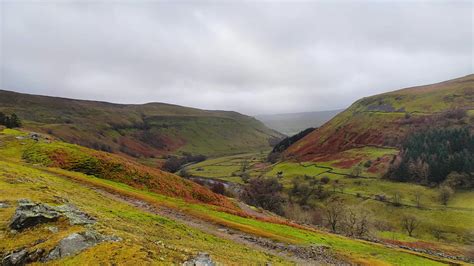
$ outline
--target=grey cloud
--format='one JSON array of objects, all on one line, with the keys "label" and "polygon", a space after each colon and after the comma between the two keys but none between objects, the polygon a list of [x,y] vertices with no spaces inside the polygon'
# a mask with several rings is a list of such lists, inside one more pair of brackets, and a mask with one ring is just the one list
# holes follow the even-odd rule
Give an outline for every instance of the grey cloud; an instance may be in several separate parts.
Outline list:
[{"label": "grey cloud", "polygon": [[118,2],[104,1],[54,2],[2,1],[0,5],[2,17],[1,30],[0,86],[4,89],[76,98],[103,100],[126,103],[140,103],[154,101],[167,102],[202,108],[235,110],[250,114],[320,110],[344,107],[360,97],[404,87],[440,81],[472,73],[473,62],[472,1],[437,2],[419,1],[388,2],[339,1],[299,2],[174,2],[168,1]]}]

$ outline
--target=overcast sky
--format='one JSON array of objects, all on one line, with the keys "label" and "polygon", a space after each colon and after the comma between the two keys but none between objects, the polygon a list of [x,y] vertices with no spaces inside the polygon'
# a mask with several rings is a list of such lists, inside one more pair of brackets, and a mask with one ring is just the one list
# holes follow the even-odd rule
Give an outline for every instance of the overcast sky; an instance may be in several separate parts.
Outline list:
[{"label": "overcast sky", "polygon": [[126,103],[165,102],[207,109],[234,110],[248,114],[260,114],[325,110],[346,107],[359,98],[404,87],[432,83],[473,73],[473,1],[399,1],[314,1],[310,2],[234,1],[76,1],[1,1],[0,85],[2,89],[38,94]]}]

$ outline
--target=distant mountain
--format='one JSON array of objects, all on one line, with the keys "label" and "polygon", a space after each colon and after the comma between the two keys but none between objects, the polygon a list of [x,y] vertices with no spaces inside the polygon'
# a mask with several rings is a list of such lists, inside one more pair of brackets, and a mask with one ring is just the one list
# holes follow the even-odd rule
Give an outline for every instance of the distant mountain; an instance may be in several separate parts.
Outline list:
[{"label": "distant mountain", "polygon": [[151,103],[138,105],[128,104],[118,104],[25,94],[0,90],[0,112],[15,113],[22,119],[26,128],[55,136],[64,141],[100,150],[131,155],[135,157],[153,157],[184,152],[209,156],[245,152],[252,150],[270,149],[270,143],[275,142],[283,136],[279,133],[270,129],[256,119],[236,112],[203,110],[162,103]]},{"label": "distant mountain", "polygon": [[474,125],[474,75],[469,75],[464,77],[430,85],[409,88],[364,98],[359,100],[343,112],[339,114],[323,126],[315,130],[291,146],[285,151],[286,155],[298,158],[302,160],[316,160],[321,157],[358,147],[369,146],[378,146],[399,148],[406,138],[416,132],[421,132],[431,129],[468,128],[472,132]]},{"label": "distant mountain", "polygon": [[313,127],[318,127],[322,125],[328,121],[339,113],[343,111],[343,108],[338,110],[320,111],[311,112],[291,113],[279,114],[261,115],[257,115],[256,118],[263,122],[267,126],[284,134],[291,136],[296,134],[308,128]]}]

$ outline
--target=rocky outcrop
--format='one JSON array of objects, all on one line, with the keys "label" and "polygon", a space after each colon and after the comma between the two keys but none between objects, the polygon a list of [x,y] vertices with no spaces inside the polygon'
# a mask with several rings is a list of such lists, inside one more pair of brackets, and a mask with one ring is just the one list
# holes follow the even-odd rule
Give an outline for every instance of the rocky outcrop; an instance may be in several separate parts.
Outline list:
[{"label": "rocky outcrop", "polygon": [[9,226],[11,229],[21,231],[28,228],[38,225],[38,224],[52,222],[58,220],[61,214],[53,208],[47,205],[34,203],[28,200],[20,200],[17,208]]},{"label": "rocky outcrop", "polygon": [[190,260],[183,263],[183,266],[213,266],[217,265],[213,262],[208,253],[200,252],[197,256]]},{"label": "rocky outcrop", "polygon": [[75,255],[86,249],[94,246],[102,242],[107,241],[121,241],[120,237],[110,236],[106,236],[94,231],[90,230],[84,232],[78,233],[74,233],[61,240],[57,246],[42,260],[45,261],[53,260],[69,256]]},{"label": "rocky outcrop", "polygon": [[11,220],[10,225],[9,225],[11,229],[19,231],[44,223],[53,222],[57,220],[61,217],[65,217],[68,218],[71,225],[82,225],[95,223],[95,220],[87,214],[78,210],[75,206],[71,205],[51,206],[47,204],[39,203],[35,203],[27,199],[23,199],[18,201],[19,206],[17,208],[14,215]]}]

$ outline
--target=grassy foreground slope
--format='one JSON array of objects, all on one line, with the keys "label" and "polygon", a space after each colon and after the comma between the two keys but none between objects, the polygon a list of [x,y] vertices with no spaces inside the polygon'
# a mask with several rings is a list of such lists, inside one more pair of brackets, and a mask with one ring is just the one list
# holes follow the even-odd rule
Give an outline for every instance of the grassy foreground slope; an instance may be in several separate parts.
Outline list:
[{"label": "grassy foreground slope", "polygon": [[474,74],[460,78],[431,85],[409,88],[365,98],[358,101],[324,125],[288,148],[284,153],[288,156],[294,156],[304,161],[317,160],[322,157],[350,149],[368,145],[396,147],[411,133],[432,128],[454,128],[464,126],[474,127],[472,112],[474,105]]},{"label": "grassy foreground slope", "polygon": [[0,90],[0,112],[10,113],[14,112],[23,120],[26,127],[32,130],[48,133],[70,143],[74,143],[93,148],[119,153],[123,153],[137,157],[153,157],[171,153],[186,152],[208,155],[229,154],[244,151],[265,149],[269,147],[269,141],[274,138],[278,138],[282,135],[264,126],[261,122],[251,117],[234,112],[203,110],[162,103],[151,103],[139,105],[131,105],[117,104],[24,94]]},{"label": "grassy foreground slope", "polygon": [[235,265],[259,265],[269,262],[276,265],[289,264],[286,260],[260,252],[244,246],[206,234],[171,220],[135,208],[101,192],[105,191],[143,201],[158,207],[163,206],[180,210],[188,215],[246,233],[297,245],[323,245],[340,255],[354,262],[367,265],[444,265],[454,262],[449,260],[339,236],[277,220],[273,221],[247,216],[241,216],[221,211],[220,207],[204,204],[191,203],[182,199],[169,197],[109,180],[68,170],[25,163],[21,157],[32,147],[40,144],[16,137],[21,137],[17,131],[6,130],[0,134],[0,200],[9,206],[0,213],[0,252],[5,254],[20,247],[50,249],[58,243],[62,237],[85,229],[79,226],[73,226],[61,221],[54,224],[60,230],[56,233],[52,233],[45,224],[19,233],[13,233],[7,230],[7,224],[15,209],[16,200],[24,198],[55,205],[66,202],[71,203],[96,218],[99,223],[95,226],[100,233],[116,235],[124,240],[117,242],[104,242],[74,256],[68,257],[54,263],[85,264],[118,263],[143,264],[162,264],[179,263],[199,251],[207,251],[220,263]]}]

